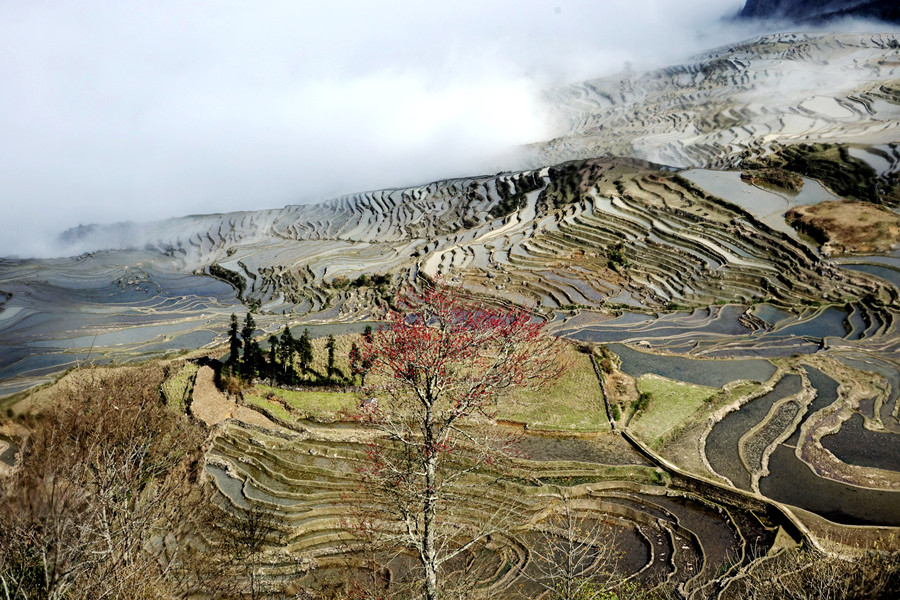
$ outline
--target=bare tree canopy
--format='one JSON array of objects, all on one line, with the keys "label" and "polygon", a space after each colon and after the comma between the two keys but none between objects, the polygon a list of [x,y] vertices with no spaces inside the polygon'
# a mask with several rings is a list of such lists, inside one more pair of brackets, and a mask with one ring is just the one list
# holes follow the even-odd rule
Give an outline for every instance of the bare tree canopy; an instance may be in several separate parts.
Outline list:
[{"label": "bare tree canopy", "polygon": [[364,418],[384,431],[384,444],[373,444],[363,473],[368,485],[399,524],[390,539],[416,556],[422,568],[423,596],[428,600],[440,598],[442,590],[439,578],[447,563],[486,539],[499,524],[495,517],[467,526],[443,518],[447,513],[465,511],[462,485],[473,485],[478,468],[503,456],[504,446],[462,424],[473,415],[489,416],[498,395],[512,388],[538,388],[558,378],[564,366],[559,358],[563,343],[543,333],[543,325],[524,310],[486,308],[459,290],[439,284],[420,293],[408,292],[397,299],[399,309],[389,313],[386,326],[365,341],[364,353],[381,385],[374,390],[378,403],[366,402]]}]

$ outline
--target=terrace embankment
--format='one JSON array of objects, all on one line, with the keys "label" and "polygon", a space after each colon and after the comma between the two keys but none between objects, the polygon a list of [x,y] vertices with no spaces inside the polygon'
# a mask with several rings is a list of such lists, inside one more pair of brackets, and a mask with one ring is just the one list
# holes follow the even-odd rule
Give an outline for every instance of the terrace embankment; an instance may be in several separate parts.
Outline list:
[{"label": "terrace embankment", "polygon": [[[847,464],[825,450],[820,441],[838,433],[846,422],[866,423],[859,413],[860,400],[875,394],[891,397],[888,382],[823,356],[805,358],[778,359],[778,369],[766,383],[741,382],[737,370],[721,392],[695,404],[691,415],[676,407],[669,411],[670,400],[664,395],[651,399],[631,423],[653,422],[655,414],[668,416],[670,428],[678,433],[659,444],[647,428],[630,426],[626,435],[652,460],[672,467],[674,472],[722,489],[723,484],[710,484],[714,473],[726,484],[747,491],[740,497],[766,497],[802,510],[784,512],[801,527],[809,526],[829,544],[840,544],[840,526],[823,527],[820,520],[795,520],[809,511],[843,525],[867,525],[847,530],[843,535],[855,543],[877,538],[890,545],[890,535],[900,524],[900,492],[895,491],[900,478],[889,453],[861,446],[855,447],[856,456],[866,456],[867,466]],[[651,355],[612,345],[622,358],[622,369],[642,377],[649,373],[672,376],[666,361],[673,357],[661,356],[659,368],[646,359]],[[704,372],[730,361],[694,361],[694,368],[686,367],[681,378],[691,380],[691,371]],[[878,444],[892,434],[886,432],[862,434],[855,430],[857,443]],[[691,443],[704,421],[708,422],[699,444]],[[661,457],[648,444],[656,443]],[[674,466],[685,465],[691,474]],[[705,489],[704,497],[715,492]]]},{"label": "terrace embankment", "polygon": [[[527,586],[534,556],[528,551],[541,527],[547,506],[565,494],[580,515],[607,519],[615,532],[622,555],[617,564],[621,574],[632,574],[645,583],[665,580],[697,598],[717,588],[711,578],[736,574],[738,566],[750,564],[772,543],[778,526],[761,501],[748,510],[722,493],[720,500],[711,500],[685,486],[675,486],[659,469],[638,464],[601,464],[585,458],[575,461],[548,458],[560,454],[551,438],[526,436],[532,455],[548,459],[515,459],[498,481],[496,473],[479,483],[468,480],[453,519],[474,523],[486,515],[507,514],[511,525],[501,535],[504,544],[484,546],[494,572],[509,572],[506,578],[486,578],[477,585],[501,597],[510,597],[521,584]],[[263,569],[274,587],[294,580],[302,582],[318,577],[318,585],[338,585],[338,570],[359,564],[362,556],[345,523],[354,510],[365,510],[365,494],[355,465],[365,460],[365,446],[359,442],[360,433],[344,428],[294,429],[291,433],[275,434],[229,421],[219,432],[206,458],[221,510],[238,511],[252,507],[276,515],[287,537],[284,545],[269,548]],[[293,570],[279,559],[284,551],[303,558],[302,569]],[[541,445],[550,440],[545,452]],[[392,568],[403,569],[398,562]]]}]

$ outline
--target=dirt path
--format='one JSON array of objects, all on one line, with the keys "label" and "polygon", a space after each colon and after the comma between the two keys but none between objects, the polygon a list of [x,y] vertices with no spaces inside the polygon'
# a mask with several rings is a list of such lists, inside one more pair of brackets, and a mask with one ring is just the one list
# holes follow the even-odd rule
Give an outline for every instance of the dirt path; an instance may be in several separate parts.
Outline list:
[{"label": "dirt path", "polygon": [[284,429],[261,414],[246,407],[238,405],[218,390],[214,382],[215,373],[209,366],[202,366],[198,371],[194,385],[191,412],[210,427],[230,418],[272,429]]}]

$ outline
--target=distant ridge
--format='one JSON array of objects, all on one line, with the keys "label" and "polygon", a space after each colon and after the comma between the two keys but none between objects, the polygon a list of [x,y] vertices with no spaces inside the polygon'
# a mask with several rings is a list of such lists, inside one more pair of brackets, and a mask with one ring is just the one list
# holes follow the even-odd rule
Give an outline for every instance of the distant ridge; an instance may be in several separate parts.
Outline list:
[{"label": "distant ridge", "polygon": [[787,18],[797,22],[818,23],[848,17],[874,19],[900,24],[900,5],[894,0],[748,0],[739,14],[740,18],[782,19]]}]

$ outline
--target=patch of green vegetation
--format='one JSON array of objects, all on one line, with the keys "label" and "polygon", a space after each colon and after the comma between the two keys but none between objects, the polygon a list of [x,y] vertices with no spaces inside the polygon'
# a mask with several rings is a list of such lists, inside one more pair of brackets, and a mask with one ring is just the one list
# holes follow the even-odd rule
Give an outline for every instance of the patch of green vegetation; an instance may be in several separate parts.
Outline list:
[{"label": "patch of green vegetation", "polygon": [[747,382],[738,385],[728,390],[727,392],[723,390],[718,396],[710,401],[716,405],[723,404],[728,404],[742,397],[752,394],[756,389],[760,387],[760,384],[756,382]]},{"label": "patch of green vegetation", "polygon": [[[311,391],[295,391],[261,385],[257,385],[254,389],[254,397],[263,399],[273,397],[290,407],[292,414],[286,418],[290,420],[304,419],[332,421],[337,419],[342,412],[352,411],[359,405],[359,395],[349,392]],[[265,400],[277,405],[277,401]]]},{"label": "patch of green vegetation", "polygon": [[796,174],[783,168],[774,167],[770,168],[756,169],[747,169],[741,172],[741,179],[755,185],[767,186],[785,190],[796,193],[802,189],[803,183],[803,178]]},{"label": "patch of green vegetation", "polygon": [[274,416],[288,423],[294,421],[297,417],[291,414],[281,405],[277,402],[252,394],[245,394],[243,399],[247,402],[258,407],[262,408]]},{"label": "patch of green vegetation", "polygon": [[225,268],[215,262],[209,267],[209,271],[212,276],[225,281],[233,286],[237,290],[239,299],[243,295],[245,288],[245,282],[243,277],[238,273]]},{"label": "patch of green vegetation", "polygon": [[498,180],[496,185],[497,193],[500,197],[500,201],[490,208],[489,213],[493,218],[502,218],[525,207],[527,194],[542,187],[543,181],[536,173],[529,175],[523,175],[512,180],[504,181]]},{"label": "patch of green vegetation", "polygon": [[576,201],[580,195],[581,186],[584,175],[583,170],[585,166],[584,161],[573,161],[559,166],[550,168],[548,174],[550,181],[546,188],[540,194],[539,201],[548,208],[552,210],[562,208]]},{"label": "patch of green vegetation", "polygon": [[538,481],[546,485],[571,486],[609,481],[625,481],[655,485],[663,485],[669,482],[665,473],[651,467],[632,465],[609,465],[600,467],[595,473],[589,475],[553,476],[539,477]]},{"label": "patch of green vegetation", "polygon": [[630,263],[624,253],[625,248],[624,243],[620,241],[613,246],[607,248],[605,252],[607,260],[612,267],[618,271],[621,268],[626,268],[630,266]]},{"label": "patch of green vegetation", "polygon": [[639,397],[632,403],[632,410],[635,415],[646,410],[650,405],[650,404],[653,399],[653,393],[646,391],[640,393]]},{"label": "patch of green vegetation", "polygon": [[197,365],[193,363],[187,363],[176,373],[165,380],[161,386],[161,390],[168,406],[173,410],[179,412],[184,412],[186,400],[190,397],[193,387],[194,380],[199,369]]},{"label": "patch of green vegetation", "polygon": [[641,395],[647,394],[653,399],[634,416],[629,426],[632,432],[653,448],[658,447],[670,434],[686,424],[713,399],[720,390],[709,387],[677,381],[652,374],[646,374],[637,379],[636,385]]},{"label": "patch of green vegetation", "polygon": [[867,202],[894,205],[900,204],[900,187],[895,180],[883,182],[872,167],[864,161],[851,156],[849,152],[850,146],[846,144],[798,144],[781,147],[764,158],[745,161],[744,166],[749,169],[778,168],[816,179],[841,196]]},{"label": "patch of green vegetation", "polygon": [[579,352],[574,346],[567,349],[565,354],[571,365],[565,374],[549,388],[537,391],[519,392],[501,399],[496,407],[498,419],[527,423],[529,428],[536,429],[567,431],[595,431],[601,429],[608,429],[608,423],[603,403],[603,396],[589,356]]}]

